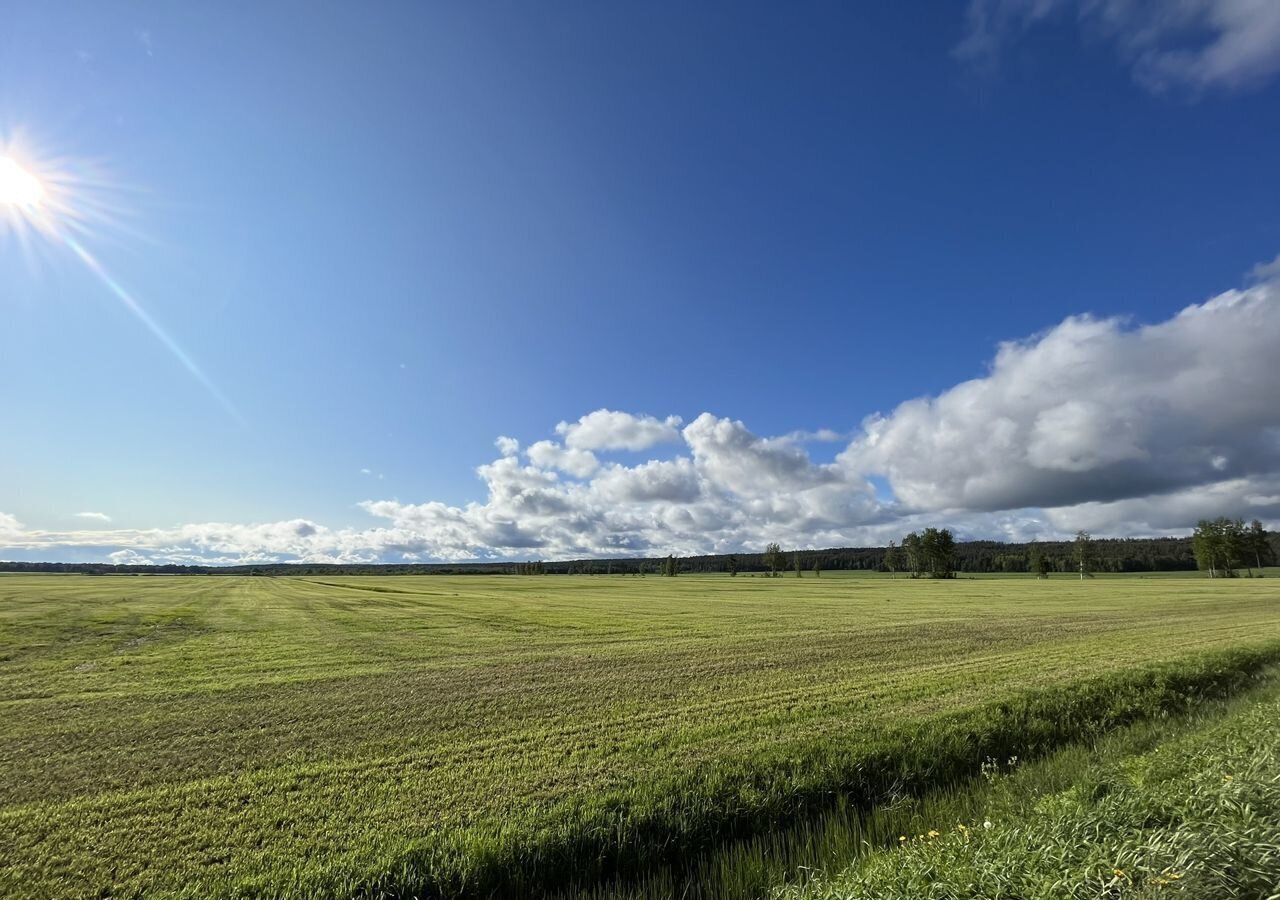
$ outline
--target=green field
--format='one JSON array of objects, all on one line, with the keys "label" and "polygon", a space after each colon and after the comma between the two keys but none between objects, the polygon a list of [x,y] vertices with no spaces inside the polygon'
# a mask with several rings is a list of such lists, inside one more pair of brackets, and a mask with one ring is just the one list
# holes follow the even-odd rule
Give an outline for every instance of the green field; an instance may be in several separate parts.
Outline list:
[{"label": "green field", "polygon": [[0,896],[316,896],[513,893],[585,879],[782,822],[835,790],[872,793],[888,779],[925,786],[1000,747],[1044,748],[1079,729],[1132,718],[1280,659],[1280,580],[999,578],[939,582],[867,578],[406,577],[333,579],[4,576],[0,586]]}]

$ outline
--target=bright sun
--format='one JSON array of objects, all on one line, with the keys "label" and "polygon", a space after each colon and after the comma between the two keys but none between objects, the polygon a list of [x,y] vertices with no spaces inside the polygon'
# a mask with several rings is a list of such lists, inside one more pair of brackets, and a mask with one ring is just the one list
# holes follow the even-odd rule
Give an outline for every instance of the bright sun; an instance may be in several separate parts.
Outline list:
[{"label": "bright sun", "polygon": [[0,157],[0,207],[6,206],[29,210],[41,205],[46,195],[45,188],[38,178],[20,166],[16,161],[9,157]]}]

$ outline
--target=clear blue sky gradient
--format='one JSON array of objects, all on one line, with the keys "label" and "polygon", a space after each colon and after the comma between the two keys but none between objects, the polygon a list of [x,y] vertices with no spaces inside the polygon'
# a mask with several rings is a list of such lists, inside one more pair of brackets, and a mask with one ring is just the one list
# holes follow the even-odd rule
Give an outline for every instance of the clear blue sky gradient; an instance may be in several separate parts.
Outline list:
[{"label": "clear blue sky gradient", "polygon": [[959,4],[860,4],[124,3],[6,3],[0,37],[0,127],[62,157],[92,160],[112,176],[124,228],[103,229],[85,243],[184,347],[243,414],[237,423],[70,253],[47,247],[31,267],[13,240],[0,239],[0,508],[32,527],[75,528],[74,511],[108,509],[119,527],[308,517],[336,526],[368,523],[356,501],[380,497],[462,503],[482,492],[471,469],[494,456],[494,437],[549,438],[554,424],[601,407],[691,418],[705,410],[744,420],[758,433],[855,428],[864,416],[983,373],[999,341],[1026,336],[1082,311],[1156,322],[1229,286],[1280,249],[1280,89],[1157,95],[1139,86],[1115,52],[1062,23],[1032,30],[988,73],[953,58],[965,24]]}]

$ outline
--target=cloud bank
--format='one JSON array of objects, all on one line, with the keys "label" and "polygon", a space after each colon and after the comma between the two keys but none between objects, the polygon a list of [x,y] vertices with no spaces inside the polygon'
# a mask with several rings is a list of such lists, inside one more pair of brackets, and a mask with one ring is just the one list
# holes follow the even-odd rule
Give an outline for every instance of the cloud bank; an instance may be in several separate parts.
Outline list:
[{"label": "cloud bank", "polygon": [[772,436],[756,434],[741,420],[704,412],[690,421],[602,409],[554,427],[555,436],[525,446],[510,436],[496,439],[499,457],[476,468],[485,496],[464,506],[374,498],[357,504],[372,519],[369,527],[336,529],[303,519],[261,524],[208,523],[144,530],[47,531],[28,527],[9,514],[0,513],[0,559],[104,559],[119,562],[244,563],[286,561],[356,562],[595,557],[752,551],[774,540],[790,548],[881,544],[923,524],[949,525],[963,538],[1027,539],[1068,536],[1082,527],[1103,535],[1151,535],[1188,530],[1198,518],[1223,514],[1280,521],[1280,264],[1255,268],[1253,283],[1190,306],[1164,322],[1139,326],[1117,318],[1070,317],[1043,333],[999,346],[985,375],[865,419],[831,462],[815,461],[809,446],[839,437],[839,428]]},{"label": "cloud bank", "polygon": [[1239,89],[1259,86],[1280,71],[1280,4],[1270,0],[971,0],[967,10],[965,36],[954,52],[962,59],[991,65],[1004,47],[1034,26],[1049,21],[1074,18],[1088,38],[1113,45],[1123,63],[1130,67],[1137,82],[1155,93],[1179,88],[1195,92],[1211,89]]}]

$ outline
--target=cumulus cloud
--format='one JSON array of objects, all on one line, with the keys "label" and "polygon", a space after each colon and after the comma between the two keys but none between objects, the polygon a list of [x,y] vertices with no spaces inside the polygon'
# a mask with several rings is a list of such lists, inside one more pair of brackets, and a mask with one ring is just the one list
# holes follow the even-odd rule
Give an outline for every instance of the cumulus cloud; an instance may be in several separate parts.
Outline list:
[{"label": "cumulus cloud", "polygon": [[105,513],[88,511],[75,513],[75,517],[79,518],[107,523],[112,521],[110,516]]},{"label": "cumulus cloud", "polygon": [[558,470],[579,478],[587,478],[599,468],[599,461],[592,451],[575,448],[565,448],[555,441],[543,440],[532,444],[525,452],[531,463],[541,468]]},{"label": "cumulus cloud", "polygon": [[1280,71],[1280,3],[1268,0],[1084,0],[971,0],[966,13],[965,36],[954,52],[963,59],[990,63],[1006,44],[1039,23],[1073,17],[1088,36],[1112,43],[1138,82],[1155,92],[1177,87],[1199,90],[1210,88],[1234,89],[1260,85]]},{"label": "cumulus cloud", "polygon": [[1091,502],[1068,507],[1045,509],[1045,522],[1059,530],[1079,529],[1130,536],[1154,536],[1187,529],[1188,525],[1201,519],[1218,517],[1226,511],[1234,516],[1273,522],[1280,518],[1280,477],[1261,477],[1232,479],[1195,486],[1163,494],[1104,502]]},{"label": "cumulus cloud", "polygon": [[[483,495],[467,505],[371,498],[359,504],[371,523],[337,530],[305,519],[256,524],[210,523],[146,530],[107,529],[57,532],[31,528],[0,512],[0,555],[10,558],[64,558],[167,562],[384,562],[716,553],[760,549],[773,540],[791,548],[880,544],[925,525],[947,525],[964,538],[1020,540],[1066,537],[1083,527],[1100,535],[1146,535],[1188,530],[1199,518],[1231,514],[1280,526],[1280,273],[1261,266],[1250,284],[1187,307],[1166,321],[1140,326],[1120,319],[1073,316],[1038,335],[1000,345],[985,375],[866,419],[833,462],[815,462],[804,446],[827,432],[759,435],[740,420],[704,412],[680,428],[681,420],[600,409],[554,428],[559,440],[537,439],[524,450],[514,437],[497,439],[498,458],[476,468]],[[663,457],[637,462],[609,455],[652,447],[667,442]]]},{"label": "cumulus cloud", "polygon": [[132,549],[124,549],[107,554],[107,559],[111,564],[118,565],[152,565],[156,562],[149,557]]},{"label": "cumulus cloud", "polygon": [[495,445],[503,457],[518,455],[520,444],[517,439],[507,436],[499,436],[495,441]]},{"label": "cumulus cloud", "polygon": [[641,451],[659,444],[679,440],[680,416],[668,416],[664,421],[648,415],[637,415],[605,409],[601,409],[583,416],[576,423],[560,422],[556,427],[556,433],[563,436],[567,447],[585,450],[618,450]]},{"label": "cumulus cloud", "polygon": [[1032,340],[1001,345],[988,376],[959,385],[937,397],[909,400],[887,417],[874,417],[839,459],[856,471],[885,473],[896,496],[910,508],[988,510],[1098,502],[1174,491],[1220,481],[1264,477],[1280,469],[1280,365],[1280,295],[1274,280],[1227,292],[1159,324],[1130,328],[1122,320],[1074,317]]},{"label": "cumulus cloud", "polygon": [[15,516],[0,511],[0,545],[10,541],[14,541],[22,537],[26,530],[22,524]]},{"label": "cumulus cloud", "polygon": [[1277,255],[1273,260],[1255,265],[1250,273],[1251,280],[1257,282],[1275,281],[1280,280],[1280,255]]}]

